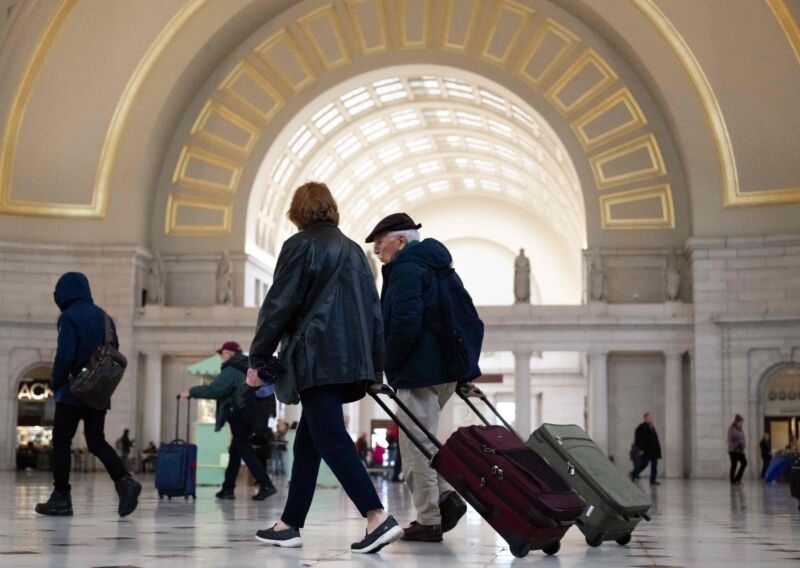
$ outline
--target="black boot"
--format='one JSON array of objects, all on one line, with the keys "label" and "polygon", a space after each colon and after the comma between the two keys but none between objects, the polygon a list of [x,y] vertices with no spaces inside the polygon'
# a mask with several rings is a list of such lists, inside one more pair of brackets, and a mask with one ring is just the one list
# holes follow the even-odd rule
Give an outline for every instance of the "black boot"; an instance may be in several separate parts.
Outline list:
[{"label": "black boot", "polygon": [[119,498],[118,513],[120,517],[124,517],[134,512],[138,505],[138,498],[142,490],[142,485],[135,480],[129,475],[126,476],[116,481],[115,485]]},{"label": "black boot", "polygon": [[266,484],[261,484],[259,490],[252,498],[252,500],[257,501],[262,501],[275,494],[277,490],[271,482],[267,482]]},{"label": "black boot", "polygon": [[235,499],[234,490],[223,487],[220,491],[215,494],[217,499],[230,500]]},{"label": "black boot", "polygon": [[73,512],[71,498],[70,494],[63,494],[54,490],[47,502],[37,504],[35,508],[36,513],[51,516],[72,516]]}]

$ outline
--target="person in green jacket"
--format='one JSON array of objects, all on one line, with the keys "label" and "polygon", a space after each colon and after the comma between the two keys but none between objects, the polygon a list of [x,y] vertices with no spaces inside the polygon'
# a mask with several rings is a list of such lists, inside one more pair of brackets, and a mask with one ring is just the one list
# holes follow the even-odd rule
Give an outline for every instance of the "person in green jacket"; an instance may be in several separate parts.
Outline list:
[{"label": "person in green jacket", "polygon": [[258,501],[264,500],[277,492],[263,465],[259,460],[250,441],[251,433],[241,413],[244,406],[245,380],[249,360],[242,352],[238,343],[230,341],[225,343],[218,351],[222,360],[221,372],[210,384],[192,387],[181,394],[185,398],[193,398],[212,399],[217,401],[216,412],[216,431],[220,431],[226,422],[230,425],[232,436],[229,452],[229,461],[225,474],[225,479],[221,489],[215,496],[220,499],[234,499],[236,478],[243,460],[260,485],[259,490],[251,499]]}]

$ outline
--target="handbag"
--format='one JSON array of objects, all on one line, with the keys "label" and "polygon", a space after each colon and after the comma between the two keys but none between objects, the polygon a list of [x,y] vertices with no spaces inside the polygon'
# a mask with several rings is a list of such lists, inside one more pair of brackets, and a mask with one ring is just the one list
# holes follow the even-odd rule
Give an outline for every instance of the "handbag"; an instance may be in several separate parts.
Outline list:
[{"label": "handbag", "polygon": [[280,354],[282,371],[275,385],[275,395],[280,402],[289,405],[299,404],[300,399],[294,364],[294,354],[299,344],[305,340],[305,332],[313,319],[332,293],[337,283],[339,274],[347,258],[346,253],[349,249],[347,243],[343,240],[336,268],[323,289],[312,305]]},{"label": "handbag", "polygon": [[127,365],[127,360],[114,346],[111,328],[111,322],[107,313],[103,312],[104,318],[104,343],[96,348],[87,363],[76,376],[70,376],[69,381],[72,394],[86,405],[97,410],[104,410],[108,408],[112,396],[123,376]]}]

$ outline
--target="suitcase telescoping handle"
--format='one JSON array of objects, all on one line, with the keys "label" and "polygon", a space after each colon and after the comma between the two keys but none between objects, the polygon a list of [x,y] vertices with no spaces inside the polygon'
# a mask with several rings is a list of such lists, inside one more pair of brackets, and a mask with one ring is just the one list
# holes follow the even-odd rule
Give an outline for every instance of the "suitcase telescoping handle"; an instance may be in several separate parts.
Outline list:
[{"label": "suitcase telescoping handle", "polygon": [[428,460],[433,460],[433,455],[399,418],[397,414],[390,409],[381,398],[380,395],[384,395],[390,398],[397,404],[398,408],[404,412],[433,444],[438,449],[442,447],[441,443],[418,419],[397,396],[395,390],[387,384],[374,384],[367,390],[372,397],[408,437],[411,441],[421,452]]},{"label": "suitcase telescoping handle", "polygon": [[[190,441],[190,430],[191,408],[191,397],[187,397],[187,404],[186,441],[188,444]],[[175,439],[176,441],[180,439],[179,434],[179,423],[180,405],[180,401],[181,395],[179,394],[175,396],[177,401],[176,414]]]},{"label": "suitcase telescoping handle", "polygon": [[519,438],[522,439],[514,429],[502,416],[484,393],[472,383],[460,383],[457,388],[456,391],[459,396],[475,413],[486,426],[491,426],[491,424],[470,399],[475,398],[482,400],[487,407],[494,413],[505,427]]}]

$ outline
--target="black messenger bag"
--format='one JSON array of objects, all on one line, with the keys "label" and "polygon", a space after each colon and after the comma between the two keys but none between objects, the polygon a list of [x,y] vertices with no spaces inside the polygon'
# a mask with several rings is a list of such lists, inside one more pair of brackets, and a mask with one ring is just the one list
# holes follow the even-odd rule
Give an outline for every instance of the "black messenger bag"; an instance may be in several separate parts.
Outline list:
[{"label": "black messenger bag", "polygon": [[90,407],[97,410],[103,410],[107,409],[112,396],[123,376],[127,365],[127,359],[118,351],[113,342],[110,317],[104,312],[104,343],[96,348],[87,363],[76,376],[70,376],[70,389],[77,398]]}]

